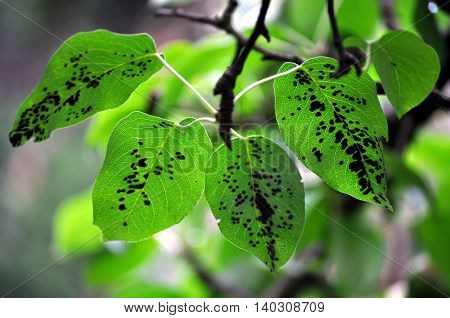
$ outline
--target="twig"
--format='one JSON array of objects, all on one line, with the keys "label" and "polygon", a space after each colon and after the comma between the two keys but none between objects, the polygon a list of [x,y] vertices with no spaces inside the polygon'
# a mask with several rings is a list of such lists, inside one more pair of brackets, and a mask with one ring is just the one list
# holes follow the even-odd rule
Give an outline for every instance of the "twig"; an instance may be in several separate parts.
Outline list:
[{"label": "twig", "polygon": [[247,42],[235,60],[233,64],[229,67],[218,81],[214,90],[214,95],[220,95],[221,97],[220,107],[216,115],[217,121],[220,123],[219,132],[226,145],[231,149],[231,135],[230,131],[232,127],[233,121],[232,117],[234,109],[234,91],[237,78],[241,74],[248,56],[253,49],[259,36],[262,35],[270,42],[270,36],[265,24],[265,20],[270,4],[271,0],[263,0],[258,18],[254,28]]},{"label": "twig", "polygon": [[156,94],[157,93],[152,93],[150,96],[148,105],[145,111],[145,113],[149,114],[150,115],[154,114],[157,107],[160,99],[160,95]]},{"label": "twig", "polygon": [[247,93],[256,87],[263,84],[271,81],[277,78],[285,76],[294,72],[301,68],[301,64],[296,66],[287,71],[270,76],[256,82],[255,82],[247,87],[238,94],[235,96],[234,101],[236,104],[238,100]]},{"label": "twig", "polygon": [[399,26],[394,9],[393,8],[393,0],[379,0],[379,3],[381,10],[383,18],[385,24],[388,29],[394,30],[399,28]]},{"label": "twig", "polygon": [[189,248],[185,248],[183,252],[183,256],[200,279],[209,287],[213,294],[217,296],[222,296],[236,298],[246,298],[251,296],[247,292],[236,287],[228,284],[218,279],[209,273],[209,271],[205,269],[199,260]]},{"label": "twig", "polygon": [[331,74],[331,78],[336,78],[346,74],[350,71],[351,66],[354,66],[358,77],[362,72],[362,67],[359,60],[352,54],[347,51],[344,47],[338,26],[334,8],[334,0],[328,0],[328,13],[332,30],[334,44],[338,54],[339,58],[339,69],[335,73]]},{"label": "twig", "polygon": [[187,128],[192,126],[197,123],[202,122],[206,122],[215,123],[216,121],[216,119],[214,118],[206,117],[202,117],[194,120],[188,124],[185,125],[177,124],[178,127],[183,128]]},{"label": "twig", "polygon": [[[160,8],[155,14],[156,17],[175,17],[197,23],[206,24],[223,31],[235,38],[238,45],[238,53],[248,43],[248,39],[234,28],[231,23],[231,15],[234,10],[232,5],[238,1],[230,1],[222,16],[218,17],[210,17],[198,14],[186,12],[177,8]],[[290,62],[300,64],[304,61],[304,58],[292,54],[277,52],[267,49],[257,44],[256,43],[253,49],[263,55],[263,59],[284,62]]]},{"label": "twig", "polygon": [[205,107],[211,114],[215,115],[216,111],[214,107],[200,94],[196,88],[191,85],[188,81],[173,68],[160,54],[156,54],[156,56],[166,68],[188,87],[199,99]]}]

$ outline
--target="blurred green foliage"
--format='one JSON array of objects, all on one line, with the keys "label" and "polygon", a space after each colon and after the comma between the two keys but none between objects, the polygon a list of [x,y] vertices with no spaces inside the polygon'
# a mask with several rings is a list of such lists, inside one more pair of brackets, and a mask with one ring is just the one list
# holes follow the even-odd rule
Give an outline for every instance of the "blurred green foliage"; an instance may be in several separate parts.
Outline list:
[{"label": "blurred green foliage", "polygon": [[[305,228],[296,253],[290,263],[275,277],[267,272],[260,262],[232,244],[221,235],[204,199],[182,223],[150,240],[133,244],[100,242],[98,227],[93,227],[89,185],[96,174],[111,133],[118,121],[136,109],[175,121],[190,116],[200,117],[206,115],[193,95],[167,71],[163,70],[141,85],[122,107],[97,114],[90,124],[85,135],[85,150],[65,136],[48,145],[50,171],[38,205],[27,206],[11,188],[6,169],[12,169],[7,145],[0,142],[2,165],[4,169],[0,207],[7,217],[0,230],[9,237],[0,236],[1,247],[6,249],[14,230],[37,238],[53,216],[53,228],[40,244],[38,252],[34,252],[34,241],[13,247],[19,255],[15,258],[9,251],[9,258],[29,264],[50,246],[55,258],[69,253],[70,257],[61,266],[67,271],[48,274],[41,282],[24,289],[23,295],[55,295],[41,287],[51,283],[61,285],[59,290],[76,285],[66,296],[154,297],[205,297],[216,296],[182,252],[188,248],[211,275],[259,296],[284,279],[304,273],[323,276],[328,285],[312,284],[299,289],[295,296],[304,297],[325,296],[330,288],[338,297],[361,296],[391,296],[389,287],[401,280],[408,287],[403,296],[443,295],[413,275],[417,275],[450,295],[450,206],[447,199],[450,194],[450,157],[449,116],[445,113],[438,113],[445,124],[424,126],[413,136],[403,156],[389,150],[386,154],[390,199],[397,208],[394,215],[364,203],[355,208],[340,205],[343,198],[302,167],[307,202]],[[275,41],[270,47],[305,56],[323,55],[332,44],[324,0],[285,0],[279,13],[269,26]],[[232,60],[236,43],[227,35],[214,33],[193,41],[179,40],[166,44],[161,50],[176,69],[216,106],[218,101],[211,93],[217,79]],[[337,7],[339,24],[349,46],[365,47],[366,43],[379,38],[385,30],[377,0],[342,0]],[[395,1],[395,8],[400,26],[419,35],[438,52],[442,61],[447,54],[441,33],[449,27],[448,14],[442,11],[432,15],[424,9],[422,0]],[[257,133],[280,141],[278,129],[272,125],[274,118],[272,84],[265,84],[252,91],[241,99],[236,109],[236,121],[255,123],[242,126],[248,134]],[[402,225],[413,243],[403,247],[411,257],[399,263],[408,269],[404,277],[381,284],[381,277],[391,259],[397,260],[399,256],[388,249],[394,242],[386,233],[389,228]],[[237,92],[257,80],[275,73],[282,63],[261,61],[259,53],[252,53],[237,86]],[[15,269],[25,278],[47,264],[42,260],[32,270],[19,263]],[[1,135],[6,136],[12,116],[2,108]],[[3,270],[2,285],[12,288],[18,282],[9,280],[7,271]],[[216,146],[220,144],[215,127],[211,127],[212,138]],[[309,262],[308,254],[317,247],[321,252]],[[374,80],[379,80],[372,64],[368,71]],[[2,269],[16,266],[5,259]],[[80,128],[72,139],[77,139],[85,131]],[[19,214],[39,215],[34,219]],[[425,14],[426,19],[416,23]],[[167,1],[173,3],[191,1]],[[72,274],[72,279],[64,279]]]},{"label": "blurred green foliage", "polygon": [[[155,240],[122,246],[119,252],[112,252],[106,245],[88,262],[86,278],[90,285],[105,290],[112,297],[205,297],[213,295],[189,263],[181,257],[173,258],[170,245],[178,245],[175,250],[187,246],[211,274],[241,287],[250,292],[259,292],[296,271],[297,261],[290,264],[276,277],[271,277],[255,259],[226,240],[219,232],[203,199],[193,212],[179,225],[168,231],[178,238],[159,237]],[[346,211],[335,211],[338,195],[313,178],[306,182],[306,223],[296,255],[300,260],[312,249],[321,247],[323,256],[303,266],[302,271],[320,274],[326,272],[333,292],[340,296],[383,296],[385,291],[381,290],[380,276],[389,256],[395,259],[395,255],[386,255],[388,242],[380,221],[373,222],[373,209],[364,203],[355,213],[346,216]],[[421,133],[411,143],[403,159],[386,150],[387,168],[393,179],[390,195],[397,206],[411,189],[419,189],[430,209],[415,217],[411,233],[415,236],[417,253],[424,249],[431,259],[433,266],[445,280],[449,280],[450,256],[446,246],[450,240],[450,212],[444,198],[450,193],[450,157],[450,140],[446,134]],[[116,124],[124,116],[139,109],[174,121],[190,115],[200,117],[205,114],[195,97],[170,73],[163,71],[139,87],[122,107],[95,115],[85,141],[89,146],[104,151],[111,132]],[[167,44],[162,50],[171,65],[214,104],[216,99],[210,94],[217,78],[230,62],[234,52],[234,42],[229,37],[215,34],[193,42],[177,41]],[[295,48],[298,54],[313,56],[317,50],[323,49],[330,37],[325,1],[302,1],[286,0],[278,19],[271,22],[270,28],[276,47],[283,49]],[[367,53],[367,42],[379,36],[383,31],[380,8],[375,0],[354,1],[344,0],[338,8],[337,15],[341,30],[345,37],[345,45],[358,47]],[[242,98],[236,110],[236,119],[241,122],[266,120],[266,126],[248,125],[244,127],[249,135],[257,133],[279,141],[280,137],[277,129],[270,125],[274,118],[271,100],[273,96],[271,85],[262,85]],[[243,76],[238,79],[237,91],[265,76],[274,73],[278,65],[261,61],[258,54],[252,52]],[[396,7],[400,24],[405,27],[412,25],[419,10],[419,0],[398,1]],[[156,275],[144,274],[155,269],[165,272],[157,263],[171,258],[172,275],[178,275],[175,281],[155,279]],[[311,285],[305,288],[300,296],[325,296],[323,287]],[[411,29],[419,34],[430,34],[424,22]],[[379,76],[369,60],[369,74],[377,81]],[[429,37],[429,42],[442,54],[437,41]],[[438,26],[433,17],[427,17],[429,26]],[[220,143],[219,137],[212,135],[216,145]],[[85,219],[85,226],[88,230],[92,225]],[[58,229],[67,235],[71,229]],[[402,215],[408,212],[401,209],[397,213]],[[435,279],[441,287],[447,284]],[[381,216],[389,220],[393,216]]]}]

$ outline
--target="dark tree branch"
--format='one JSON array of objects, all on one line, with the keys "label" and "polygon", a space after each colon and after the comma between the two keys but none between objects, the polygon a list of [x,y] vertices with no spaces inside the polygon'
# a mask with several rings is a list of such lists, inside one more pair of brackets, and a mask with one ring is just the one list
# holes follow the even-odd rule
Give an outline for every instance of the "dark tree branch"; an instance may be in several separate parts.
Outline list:
[{"label": "dark tree branch", "polygon": [[160,98],[160,97],[158,94],[154,93],[153,92],[150,96],[148,104],[146,109],[145,112],[146,113],[150,115],[153,115],[155,112],[159,102]]},{"label": "dark tree branch", "polygon": [[183,255],[186,260],[197,275],[201,279],[205,285],[207,285],[212,292],[215,296],[219,296],[237,298],[247,298],[251,296],[247,292],[236,287],[228,284],[218,279],[212,275],[210,273],[193,253],[189,248],[185,248]]},{"label": "dark tree branch", "polygon": [[[175,17],[197,23],[208,25],[225,32],[235,38],[240,48],[244,47],[247,43],[248,39],[234,28],[231,23],[231,16],[235,9],[231,10],[233,4],[238,2],[236,1],[230,1],[222,16],[218,17],[210,17],[202,15],[186,12],[180,9],[160,8],[155,14],[156,17]],[[255,44],[253,49],[263,55],[263,59],[284,62],[292,62],[300,65],[304,60],[304,59],[295,55],[273,51],[265,48],[257,44]]]},{"label": "dark tree branch", "polygon": [[247,59],[251,51],[253,50],[257,40],[260,35],[264,36],[270,42],[270,36],[267,28],[265,24],[265,20],[270,4],[271,0],[263,0],[258,18],[254,28],[246,44],[237,56],[233,64],[229,67],[218,81],[214,90],[214,95],[221,95],[221,101],[216,117],[219,124],[219,132],[226,145],[231,149],[231,129],[233,124],[234,98],[235,97],[234,93],[237,77],[241,74]]},{"label": "dark tree branch", "polygon": [[379,3],[381,10],[383,18],[385,24],[388,29],[394,30],[399,28],[399,26],[393,6],[393,0],[379,0]]},{"label": "dark tree branch", "polygon": [[344,48],[335,13],[334,4],[334,0],[328,0],[328,13],[330,21],[333,37],[334,45],[337,51],[339,58],[339,69],[334,73],[330,76],[336,78],[346,74],[350,71],[351,67],[354,66],[358,77],[362,72],[362,67],[359,60],[354,55],[349,52]]}]

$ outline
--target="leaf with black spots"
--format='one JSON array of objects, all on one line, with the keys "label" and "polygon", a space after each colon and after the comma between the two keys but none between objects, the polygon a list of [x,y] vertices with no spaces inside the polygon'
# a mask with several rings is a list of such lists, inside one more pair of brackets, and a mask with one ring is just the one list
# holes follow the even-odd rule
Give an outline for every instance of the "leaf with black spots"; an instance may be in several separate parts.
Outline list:
[{"label": "leaf with black spots", "polygon": [[387,96],[393,107],[397,115],[401,117],[410,110],[421,103],[432,91],[440,73],[440,64],[438,55],[433,48],[425,43],[417,36],[409,32],[403,31],[391,31],[387,33],[380,39],[372,44],[371,55],[372,60],[379,75]]},{"label": "leaf with black spots", "polygon": [[220,220],[219,227],[224,236],[231,242],[240,248],[252,253],[265,263],[271,271],[275,271],[285,264],[293,254],[303,230],[305,213],[304,190],[300,174],[295,164],[285,151],[270,140],[260,136],[243,139],[233,139],[231,151],[224,145],[220,146],[212,155],[208,165],[206,179],[206,198],[216,219]]},{"label": "leaf with black spots", "polygon": [[51,59],[41,80],[33,91],[23,102],[20,107],[12,130],[9,135],[11,144],[16,147],[22,145],[33,137],[36,142],[47,140],[53,130],[74,125],[90,117],[97,112],[118,107],[124,103],[138,86],[144,82],[161,69],[162,64],[156,56],[156,49],[153,39],[146,34],[130,35],[123,35],[103,30],[98,30],[93,32],[79,33],[66,41],[57,51]]},{"label": "leaf with black spots", "polygon": [[212,152],[211,142],[203,126],[199,123],[183,127],[193,120],[189,118],[178,124],[139,112],[134,112],[118,123],[112,134],[108,145],[106,158],[101,171],[96,181],[93,193],[94,223],[102,229],[104,240],[119,240],[133,242],[142,240],[181,221],[195,206],[204,191],[205,166]]},{"label": "leaf with black spots", "polygon": [[285,76],[276,79],[274,85],[276,100],[276,116],[281,133],[286,144],[308,168],[320,177],[333,188],[361,200],[380,204],[392,210],[386,195],[386,184],[385,167],[381,142],[377,137],[381,136],[387,138],[387,123],[376,94],[376,86],[368,74],[362,74],[359,78],[353,69],[348,75],[337,78],[329,78],[338,66],[338,62],[331,58],[319,57],[307,60],[301,66],[291,63],[284,64],[279,72],[286,72],[296,66],[297,70]]}]

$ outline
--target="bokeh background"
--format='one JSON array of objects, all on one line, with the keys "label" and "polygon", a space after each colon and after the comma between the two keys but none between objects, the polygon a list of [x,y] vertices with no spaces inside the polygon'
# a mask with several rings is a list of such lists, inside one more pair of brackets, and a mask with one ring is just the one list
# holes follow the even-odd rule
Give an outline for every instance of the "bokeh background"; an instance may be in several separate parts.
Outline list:
[{"label": "bokeh background", "polygon": [[[426,105],[401,121],[396,120],[386,99],[381,100],[394,132],[394,139],[385,147],[390,180],[390,197],[397,211],[391,213],[372,205],[357,202],[332,190],[299,164],[305,182],[307,202],[307,223],[295,256],[281,272],[274,276],[254,257],[228,243],[221,235],[204,199],[182,223],[150,240],[136,244],[102,243],[99,230],[91,224],[90,190],[103,161],[108,137],[117,120],[131,111],[139,110],[172,119],[205,115],[198,103],[176,78],[163,71],[144,85],[119,109],[105,112],[77,126],[55,132],[49,140],[39,144],[31,143],[13,150],[7,138],[18,106],[38,81],[48,60],[63,40],[78,32],[103,28],[122,33],[149,33],[172,65],[217,106],[218,100],[211,95],[212,87],[233,57],[235,44],[232,38],[211,28],[175,19],[154,17],[155,10],[162,5],[180,5],[187,10],[212,16],[224,9],[224,0],[191,1],[103,0],[92,1],[24,0],[1,0],[0,8],[0,295],[11,297],[201,297],[252,295],[256,296],[417,297],[440,297],[450,294],[450,204],[450,117],[448,111]],[[271,48],[304,56],[333,55],[324,0],[274,0],[269,17],[271,33],[274,39]],[[433,3],[420,0],[396,0],[394,6],[400,26],[418,33],[438,51],[444,68],[448,66],[448,14]],[[377,0],[344,0],[338,1],[338,21],[345,37],[357,36],[368,40],[377,38],[385,29],[382,10]],[[273,116],[273,96],[271,84],[257,88],[243,98],[235,114],[244,131],[262,133],[280,142]],[[238,84],[238,89],[277,71],[281,63],[261,61],[259,54],[252,54]],[[235,27],[247,34],[258,12],[259,0],[242,1],[234,20]],[[448,94],[448,74],[444,70],[439,83],[443,92]],[[210,127],[214,142],[219,143],[214,127]]]}]

